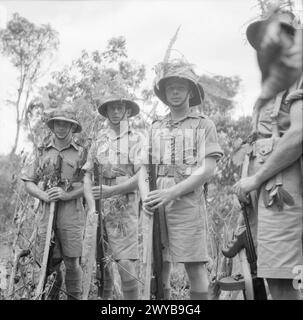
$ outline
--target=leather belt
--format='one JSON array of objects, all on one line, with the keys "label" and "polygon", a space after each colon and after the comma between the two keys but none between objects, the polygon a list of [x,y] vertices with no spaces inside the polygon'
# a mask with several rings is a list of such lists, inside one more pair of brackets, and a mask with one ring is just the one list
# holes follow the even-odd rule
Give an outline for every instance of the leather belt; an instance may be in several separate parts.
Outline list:
[{"label": "leather belt", "polygon": [[175,166],[173,165],[158,165],[157,168],[157,176],[163,176],[174,177],[175,173]]},{"label": "leather belt", "polygon": [[103,177],[103,184],[110,186],[116,185],[116,177],[111,178],[105,177]]}]

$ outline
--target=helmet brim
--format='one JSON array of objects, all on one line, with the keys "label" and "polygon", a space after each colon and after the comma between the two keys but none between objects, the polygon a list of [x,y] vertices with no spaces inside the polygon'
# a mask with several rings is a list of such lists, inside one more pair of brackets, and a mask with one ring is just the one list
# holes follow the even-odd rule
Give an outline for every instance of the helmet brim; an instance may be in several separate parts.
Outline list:
[{"label": "helmet brim", "polygon": [[192,97],[190,97],[189,102],[189,106],[192,107],[201,104],[204,99],[204,90],[201,84],[195,82],[187,78],[178,76],[171,76],[167,77],[161,78],[157,85],[154,85],[154,91],[157,96],[164,104],[168,105],[168,103],[166,97],[165,90],[164,86],[166,81],[171,78],[178,78],[187,80],[190,84],[190,87],[192,91]]},{"label": "helmet brim", "polygon": [[131,109],[131,113],[128,117],[132,117],[136,115],[140,112],[140,108],[139,108],[138,104],[131,100],[121,98],[123,99],[113,99],[107,100],[101,103],[99,102],[101,101],[97,101],[98,108],[98,112],[103,116],[107,118],[107,106],[115,102],[125,102],[127,106],[127,108],[129,108]]},{"label": "helmet brim", "polygon": [[[246,35],[247,39],[250,44],[255,50],[259,50],[260,46],[260,31],[262,27],[267,21],[268,20],[261,20],[252,23],[247,27],[246,31]],[[290,34],[294,35],[295,31],[295,29],[291,24],[284,22],[280,22],[280,23]]]},{"label": "helmet brim", "polygon": [[75,128],[74,133],[78,133],[82,131],[82,127],[78,121],[61,116],[57,116],[59,117],[53,117],[49,119],[46,123],[49,128],[53,131],[54,125],[54,121],[57,120],[63,121],[77,125],[76,126],[76,130]]}]

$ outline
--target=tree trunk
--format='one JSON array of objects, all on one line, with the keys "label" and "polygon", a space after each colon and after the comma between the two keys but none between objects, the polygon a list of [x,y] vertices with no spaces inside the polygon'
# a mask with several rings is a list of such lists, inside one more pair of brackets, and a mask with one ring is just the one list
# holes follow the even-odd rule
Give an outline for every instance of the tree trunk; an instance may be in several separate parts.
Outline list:
[{"label": "tree trunk", "polygon": [[13,147],[10,153],[10,157],[12,157],[14,155],[15,155],[18,144],[19,138],[21,121],[20,116],[20,104],[21,96],[23,91],[25,80],[25,76],[22,76],[22,70],[21,72],[20,81],[20,85],[18,91],[18,95],[16,105],[16,111],[17,113],[16,118],[17,130]]},{"label": "tree trunk", "polygon": [[19,138],[20,128],[21,120],[20,122],[19,117],[16,122],[17,126],[17,130],[15,138],[15,141],[12,149],[10,153],[10,156],[13,156],[16,152],[16,151],[18,144]]}]

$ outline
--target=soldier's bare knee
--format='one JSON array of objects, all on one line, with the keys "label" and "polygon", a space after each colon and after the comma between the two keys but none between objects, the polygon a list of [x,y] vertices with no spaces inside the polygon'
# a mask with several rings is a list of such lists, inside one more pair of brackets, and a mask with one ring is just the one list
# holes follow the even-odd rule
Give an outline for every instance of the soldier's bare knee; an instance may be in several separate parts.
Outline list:
[{"label": "soldier's bare knee", "polygon": [[75,269],[79,267],[79,258],[69,257],[64,257],[64,262],[66,269],[70,269],[71,270]]},{"label": "soldier's bare knee", "polygon": [[126,281],[130,279],[133,279],[135,275],[135,266],[134,261],[133,261],[126,259],[122,259],[118,261],[118,267],[121,278],[124,281]]}]

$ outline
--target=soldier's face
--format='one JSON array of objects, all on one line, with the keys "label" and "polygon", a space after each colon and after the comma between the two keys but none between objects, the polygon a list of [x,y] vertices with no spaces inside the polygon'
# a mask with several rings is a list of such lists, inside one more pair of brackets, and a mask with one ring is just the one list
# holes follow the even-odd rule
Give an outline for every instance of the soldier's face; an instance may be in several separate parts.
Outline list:
[{"label": "soldier's face", "polygon": [[53,129],[55,134],[58,139],[64,139],[68,136],[72,134],[72,125],[70,122],[59,120],[55,120],[54,123],[54,129]]},{"label": "soldier's face", "polygon": [[126,111],[127,108],[125,103],[123,102],[112,102],[114,103],[110,103],[107,107],[107,113],[108,117],[112,124],[118,125],[123,119],[125,117]]},{"label": "soldier's face", "polygon": [[184,79],[176,78],[169,78],[165,83],[165,91],[167,102],[172,106],[180,106],[184,104],[189,99],[190,87],[188,81]]}]

